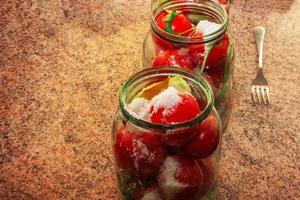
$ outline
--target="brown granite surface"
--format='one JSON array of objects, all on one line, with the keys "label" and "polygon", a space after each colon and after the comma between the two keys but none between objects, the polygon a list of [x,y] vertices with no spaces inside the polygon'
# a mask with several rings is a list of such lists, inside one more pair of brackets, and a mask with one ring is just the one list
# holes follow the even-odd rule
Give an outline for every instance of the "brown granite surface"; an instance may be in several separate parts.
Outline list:
[{"label": "brown granite surface", "polygon": [[[26,1],[0,0],[0,199],[90,199],[113,200],[118,199],[112,162],[112,156],[110,147],[112,118],[117,107],[118,90],[122,82],[131,74],[141,69],[141,51],[143,38],[149,28],[148,21],[149,1],[139,0],[112,0],[108,1],[96,0]],[[218,200],[262,200],[266,199],[279,200],[293,200],[300,199],[300,161],[299,157],[300,109],[300,0],[277,0],[236,0],[231,10],[231,30],[237,47],[234,96],[232,117],[223,141],[221,167],[219,177]],[[257,65],[255,44],[250,29],[255,25],[265,25],[267,29],[265,48],[265,73],[270,83],[272,103],[270,108],[255,107],[250,102],[249,88]]]}]

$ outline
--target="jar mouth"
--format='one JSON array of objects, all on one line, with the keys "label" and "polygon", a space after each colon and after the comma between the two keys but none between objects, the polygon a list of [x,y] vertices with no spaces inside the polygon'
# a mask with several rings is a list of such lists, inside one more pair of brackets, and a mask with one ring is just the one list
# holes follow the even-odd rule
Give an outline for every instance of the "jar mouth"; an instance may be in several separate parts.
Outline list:
[{"label": "jar mouth", "polygon": [[[139,72],[129,78],[122,87],[120,93],[119,100],[120,108],[124,117],[132,123],[140,127],[147,129],[162,130],[166,131],[181,128],[191,127],[192,126],[200,123],[205,120],[213,109],[214,102],[214,98],[211,87],[207,81],[199,75],[189,70],[181,68],[175,67],[170,67],[166,66],[168,67],[150,68],[146,69]],[[201,89],[206,101],[205,107],[201,113],[196,117],[192,120],[180,123],[169,124],[167,125],[155,124],[132,115],[127,106],[128,102],[133,99],[136,94],[132,95],[128,95],[139,85],[146,83],[147,81],[170,77],[171,76],[180,76],[199,89]]]},{"label": "jar mouth", "polygon": [[[201,44],[210,42],[215,40],[221,37],[226,32],[228,25],[228,15],[224,7],[213,1],[203,1],[199,0],[195,1],[177,0],[172,1],[166,1],[158,5],[153,7],[152,10],[150,22],[152,30],[157,34],[167,40],[174,42],[186,44]],[[184,36],[176,34],[171,33],[164,30],[159,27],[156,22],[156,16],[164,10],[178,10],[178,9],[189,12],[194,13],[200,13],[212,18],[220,23],[222,25],[218,29],[211,33],[206,35],[198,36]]]}]

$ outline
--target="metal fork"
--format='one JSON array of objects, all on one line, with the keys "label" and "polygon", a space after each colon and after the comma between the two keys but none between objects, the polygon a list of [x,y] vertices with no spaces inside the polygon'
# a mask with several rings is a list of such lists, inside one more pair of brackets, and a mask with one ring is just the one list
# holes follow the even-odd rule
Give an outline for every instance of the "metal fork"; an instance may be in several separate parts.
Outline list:
[{"label": "metal fork", "polygon": [[266,105],[270,104],[270,91],[266,78],[264,77],[263,70],[263,45],[265,32],[265,28],[261,26],[258,26],[253,28],[253,34],[254,34],[257,46],[258,56],[259,65],[259,69],[255,78],[252,83],[252,89],[251,87],[252,95],[252,100],[254,104],[258,104],[257,103]]}]

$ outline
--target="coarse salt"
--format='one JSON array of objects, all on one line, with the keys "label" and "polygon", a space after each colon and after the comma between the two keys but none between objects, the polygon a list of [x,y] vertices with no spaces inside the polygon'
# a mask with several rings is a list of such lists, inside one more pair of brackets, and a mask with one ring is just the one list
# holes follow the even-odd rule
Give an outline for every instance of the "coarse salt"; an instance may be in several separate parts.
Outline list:
[{"label": "coarse salt", "polygon": [[175,176],[179,167],[179,164],[177,160],[171,157],[167,157],[163,164],[163,169],[162,173],[163,179],[163,185],[164,191],[169,198],[173,198],[176,194],[179,191],[184,188],[185,188],[185,185],[176,180]]},{"label": "coarse salt", "polygon": [[130,113],[131,114],[138,118],[145,119],[146,119],[149,114],[149,100],[148,100],[144,98],[135,98],[127,107],[127,108]]},{"label": "coarse salt", "polygon": [[137,170],[139,167],[138,162],[139,160],[144,159],[148,160],[150,163],[154,158],[154,154],[151,152],[149,150],[145,144],[138,140],[134,140],[133,143],[133,151],[134,165]]},{"label": "coarse salt", "polygon": [[197,30],[203,34],[204,35],[208,35],[218,30],[221,26],[221,24],[216,23],[208,21],[209,20],[201,20],[197,25]]},{"label": "coarse salt", "polygon": [[153,107],[153,111],[155,114],[159,108],[163,108],[164,109],[163,114],[165,116],[169,115],[171,113],[175,106],[181,102],[181,98],[179,94],[178,90],[173,87],[168,87],[167,89],[162,92],[158,95],[153,98],[150,102],[150,107],[154,106]]},{"label": "coarse salt", "polygon": [[161,199],[157,191],[155,190],[153,191],[147,192],[143,197],[141,200],[161,200]]}]

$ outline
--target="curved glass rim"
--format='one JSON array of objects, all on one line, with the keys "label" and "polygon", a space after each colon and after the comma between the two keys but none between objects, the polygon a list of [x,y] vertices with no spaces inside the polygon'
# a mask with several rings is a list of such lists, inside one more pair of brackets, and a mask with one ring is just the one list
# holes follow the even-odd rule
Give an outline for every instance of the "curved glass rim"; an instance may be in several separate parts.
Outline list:
[{"label": "curved glass rim", "polygon": [[[213,1],[208,1],[200,3],[201,2],[189,2],[182,0],[179,0],[175,1],[166,1],[160,4],[152,10],[150,22],[152,22],[150,24],[153,30],[161,37],[162,37],[167,40],[185,44],[201,44],[210,42],[220,37],[225,33],[228,26],[228,14],[225,8],[218,3]],[[155,20],[154,12],[159,8],[169,6],[169,5],[178,6],[186,6],[195,5],[198,7],[202,6],[204,9],[206,5],[206,9],[211,8],[216,8],[216,11],[219,11],[223,18],[223,22],[221,26],[215,31],[209,34],[202,36],[198,36],[194,37],[177,35],[177,34],[170,33],[158,27]],[[204,39],[202,40],[197,40],[197,38],[200,39]],[[196,39],[192,41],[190,39]],[[168,37],[164,36],[167,35]]]},{"label": "curved glass rim", "polygon": [[[153,68],[149,68],[141,71],[135,74],[128,79],[122,87],[120,92],[119,101],[121,111],[125,118],[134,124],[138,126],[146,129],[167,130],[172,130],[180,128],[184,128],[192,126],[196,124],[200,123],[205,120],[213,109],[214,105],[214,98],[212,90],[209,84],[206,80],[196,73],[186,69],[176,67],[164,66],[166,67]],[[195,118],[189,121],[181,123],[177,123],[165,125],[157,124],[152,123],[136,117],[130,113],[127,109],[126,99],[126,95],[129,86],[135,83],[142,83],[146,78],[159,76],[158,75],[162,76],[164,75],[168,76],[177,75],[182,76],[187,79],[194,84],[199,85],[202,89],[206,99],[206,106],[204,110]]]}]

